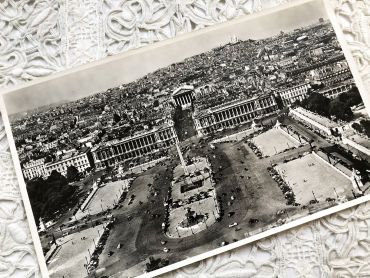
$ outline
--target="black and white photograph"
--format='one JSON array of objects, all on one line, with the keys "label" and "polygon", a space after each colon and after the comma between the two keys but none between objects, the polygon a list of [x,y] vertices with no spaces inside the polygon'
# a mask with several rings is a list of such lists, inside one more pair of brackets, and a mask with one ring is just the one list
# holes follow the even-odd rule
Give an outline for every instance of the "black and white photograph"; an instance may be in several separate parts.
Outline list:
[{"label": "black and white photograph", "polygon": [[312,0],[283,6],[248,16],[163,42],[154,44],[52,76],[2,94],[2,112],[19,178],[31,208],[27,212],[38,235],[49,277],[79,278],[84,277],[129,277],[158,275],[184,264],[188,264],[252,241],[255,236],[284,229],[290,223],[302,224],[335,207],[339,210],[367,197],[370,184],[370,129],[369,106],[362,88],[335,29],[322,0]]}]

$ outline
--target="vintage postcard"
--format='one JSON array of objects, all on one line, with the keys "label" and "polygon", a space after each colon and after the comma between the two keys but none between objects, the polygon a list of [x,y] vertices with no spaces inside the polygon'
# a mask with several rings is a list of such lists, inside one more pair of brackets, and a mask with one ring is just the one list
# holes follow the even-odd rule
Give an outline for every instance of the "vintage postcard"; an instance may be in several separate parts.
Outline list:
[{"label": "vintage postcard", "polygon": [[2,93],[1,107],[33,237],[43,274],[52,277],[116,277],[155,276],[368,200],[370,181],[370,133],[369,102],[352,58],[331,13],[321,0],[299,1],[222,24],[54,75]]}]

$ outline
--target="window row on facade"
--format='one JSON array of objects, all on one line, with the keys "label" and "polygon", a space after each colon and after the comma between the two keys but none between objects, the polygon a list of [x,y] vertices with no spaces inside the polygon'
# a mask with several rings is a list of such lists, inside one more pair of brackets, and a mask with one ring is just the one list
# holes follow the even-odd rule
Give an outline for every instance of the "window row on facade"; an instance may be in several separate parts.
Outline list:
[{"label": "window row on facade", "polygon": [[93,155],[94,163],[97,168],[103,168],[117,164],[124,161],[142,157],[149,154],[156,152],[163,148],[167,148],[176,143],[176,136],[172,126],[166,129],[162,129],[143,135],[142,137],[129,140],[126,139],[124,142],[119,142],[109,146],[101,146],[94,150],[93,151]]},{"label": "window row on facade", "polygon": [[274,112],[278,109],[274,98],[271,94],[270,96],[256,99],[257,100],[242,101],[238,104],[236,104],[232,107],[222,109],[218,108],[211,112],[206,115],[199,116],[195,115],[194,120],[195,126],[199,136],[203,136],[218,129],[223,128],[227,128],[238,125],[244,123],[253,121],[257,117],[269,114]]}]

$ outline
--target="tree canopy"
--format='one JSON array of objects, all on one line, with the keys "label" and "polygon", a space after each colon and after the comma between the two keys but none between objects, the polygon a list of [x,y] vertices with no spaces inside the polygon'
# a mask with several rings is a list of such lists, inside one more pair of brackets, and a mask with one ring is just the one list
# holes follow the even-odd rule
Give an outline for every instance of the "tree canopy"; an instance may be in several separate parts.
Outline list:
[{"label": "tree canopy", "polygon": [[349,102],[344,102],[339,98],[335,98],[337,99],[332,100],[329,105],[329,113],[337,118],[345,121],[350,121],[353,117],[353,113],[350,107]]},{"label": "tree canopy", "polygon": [[360,104],[362,101],[361,95],[360,94],[357,88],[355,88],[357,87],[353,88],[349,91],[338,96],[339,99],[343,102],[350,107],[356,105]]},{"label": "tree canopy", "polygon": [[31,204],[31,205],[36,221],[41,217],[46,220],[51,219],[55,212],[64,208],[66,204],[66,200],[69,200],[75,191],[74,187],[69,185],[66,178],[58,172],[54,170],[46,180],[39,178],[34,179],[27,182],[27,189]]},{"label": "tree canopy", "polygon": [[77,168],[74,166],[72,165],[67,168],[67,178],[68,182],[72,182],[80,180],[79,179],[79,172]]},{"label": "tree canopy", "polygon": [[302,106],[309,110],[324,116],[329,116],[329,107],[330,99],[327,98],[321,94],[315,92],[310,94],[307,98],[302,101]]},{"label": "tree canopy", "polygon": [[337,97],[331,100],[323,95],[319,93],[315,92],[311,93],[308,97],[301,102],[302,106],[307,109],[314,112],[326,117],[334,116],[335,118],[340,120],[349,121],[353,119],[354,115],[351,109],[352,106],[360,104],[362,100],[361,96],[357,88],[354,88],[349,91],[341,94]]},{"label": "tree canopy", "polygon": [[361,120],[360,123],[361,124],[363,129],[363,133],[367,135],[369,138],[370,136],[370,121],[368,120]]}]

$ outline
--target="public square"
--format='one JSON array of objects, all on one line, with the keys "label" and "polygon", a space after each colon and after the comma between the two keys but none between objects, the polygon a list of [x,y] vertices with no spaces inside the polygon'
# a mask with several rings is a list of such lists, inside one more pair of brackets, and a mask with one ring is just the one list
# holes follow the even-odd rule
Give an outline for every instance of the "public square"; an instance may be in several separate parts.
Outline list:
[{"label": "public square", "polygon": [[[280,11],[273,17],[263,15],[249,18],[254,24],[241,25],[233,30],[219,28],[216,35],[199,34],[203,42],[193,44],[185,38],[178,45],[164,44],[163,49],[174,47],[175,51],[155,52],[154,59],[140,59],[140,68],[135,62],[114,81],[115,72],[105,64],[98,65],[107,72],[97,75],[92,66],[90,82],[69,82],[69,78],[88,75],[83,71],[63,77],[68,87],[50,97],[46,91],[39,104],[13,114],[11,125],[22,171],[51,277],[135,277],[227,245],[365,195],[370,185],[370,165],[350,150],[358,148],[359,139],[369,139],[366,133],[370,121],[353,112],[353,107],[362,107],[361,97],[332,26],[320,2],[313,2],[312,6],[307,4],[302,15],[295,13],[295,6]],[[353,133],[357,142],[344,141],[345,131]],[[282,17],[292,22],[271,20]],[[269,26],[262,35],[262,25]],[[78,89],[70,88],[75,84],[80,84]],[[18,107],[20,103],[12,103],[11,107]],[[368,152],[368,144],[361,144]],[[123,61],[118,68],[127,66]]]},{"label": "public square", "polygon": [[111,182],[104,184],[97,188],[96,192],[93,191],[89,194],[93,194],[92,195],[90,200],[86,206],[83,211],[79,210],[77,211],[76,215],[75,215],[77,219],[81,219],[89,215],[94,215],[105,211],[114,207],[118,202],[122,194],[126,191],[128,186],[130,183],[129,179],[119,181]]},{"label": "public square", "polygon": [[[299,141],[275,127],[276,118],[272,118],[270,126],[265,126],[263,132],[249,132],[239,139],[222,140],[230,135],[220,138],[220,143],[193,137],[181,142],[183,159],[186,163],[187,175],[175,148],[171,148],[170,157],[134,174],[131,179],[126,198],[120,201],[120,205],[110,212],[115,221],[100,255],[98,264],[91,273],[110,275],[117,274],[129,277],[142,274],[150,256],[169,263],[184,259],[190,254],[197,254],[238,240],[296,218],[306,216],[316,205],[311,201],[315,198],[322,204],[330,197],[334,201],[353,198],[351,180],[338,173],[333,167],[313,153],[310,144],[298,144]],[[97,191],[89,208],[101,212],[100,203],[117,203],[111,190],[121,191],[124,181],[108,183]],[[282,124],[288,124],[291,130],[312,141],[315,148],[328,146],[328,142],[300,123],[289,117],[285,117]],[[273,166],[291,187],[299,206],[289,205],[283,192],[268,170]],[[246,141],[256,139],[263,148],[270,151],[270,156],[259,158]],[[295,146],[289,149],[284,146],[288,143]],[[327,186],[322,186],[321,180],[326,180]],[[104,218],[96,215],[95,220]],[[194,221],[190,226],[188,221]]]},{"label": "public square", "polygon": [[[215,223],[220,216],[220,210],[214,185],[213,175],[208,160],[204,157],[194,157],[189,165],[178,165],[174,170],[173,179],[171,189],[171,197],[177,205],[169,209],[168,226],[165,234],[172,238],[181,238],[190,236],[199,233]],[[185,170],[191,175],[186,175]]]},{"label": "public square", "polygon": [[285,163],[279,163],[275,168],[290,187],[291,185],[297,202],[303,205],[308,205],[310,201],[315,200],[315,199],[320,202],[325,202],[327,198],[336,199],[340,197],[345,198],[350,198],[352,195],[352,185],[350,177],[340,172],[326,162],[316,154],[308,154]]},{"label": "public square", "polygon": [[275,155],[284,151],[292,148],[296,148],[300,145],[299,141],[288,134],[280,128],[276,127],[277,128],[272,128],[265,132],[260,134],[252,139],[253,143],[259,148],[263,156],[269,157]]}]

